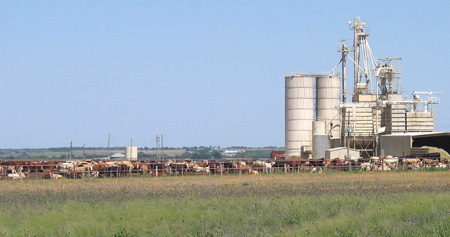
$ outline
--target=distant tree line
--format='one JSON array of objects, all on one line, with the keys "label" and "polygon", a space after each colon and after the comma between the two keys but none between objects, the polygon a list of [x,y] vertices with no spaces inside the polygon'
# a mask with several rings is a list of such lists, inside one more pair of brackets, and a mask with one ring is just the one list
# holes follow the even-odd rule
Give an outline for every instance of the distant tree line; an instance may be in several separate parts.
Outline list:
[{"label": "distant tree line", "polygon": [[[0,149],[0,159],[7,160],[16,159],[25,160],[23,159],[56,160],[65,160],[69,159],[70,147],[62,147],[58,148],[24,149]],[[226,158],[221,151],[225,150],[223,147],[220,151],[220,146],[195,146],[191,147],[183,147],[184,151],[181,155],[171,156],[164,154],[164,159],[174,158],[179,159],[215,159]],[[234,146],[225,149],[245,150],[245,152],[238,153],[230,158],[270,158],[271,151],[278,147],[251,148],[240,146]],[[103,151],[101,155],[92,154],[90,151],[90,154],[80,155],[79,151],[76,155],[72,153],[72,159],[93,159],[106,156],[103,153],[108,149],[103,147],[89,147],[84,150],[94,150]],[[148,154],[144,151],[153,150],[157,150],[154,148],[142,147],[144,148],[139,148],[138,158],[157,158],[157,153]],[[41,155],[45,152],[55,152],[64,153],[66,154],[48,155]],[[125,150],[125,147],[111,147],[110,150]],[[83,150],[83,147],[73,147],[71,151],[77,151]],[[179,149],[181,148],[165,147],[164,150],[172,150]]]},{"label": "distant tree line", "polygon": [[247,150],[244,152],[239,152],[235,155],[231,157],[233,158],[270,158],[272,150],[262,150],[256,149],[258,150]]},{"label": "distant tree line", "polygon": [[216,150],[212,150],[209,148],[205,148],[207,147],[200,149],[196,149],[195,151],[191,151],[187,150],[183,153],[180,155],[176,156],[176,158],[181,159],[218,159],[222,158],[222,155],[220,151]]}]

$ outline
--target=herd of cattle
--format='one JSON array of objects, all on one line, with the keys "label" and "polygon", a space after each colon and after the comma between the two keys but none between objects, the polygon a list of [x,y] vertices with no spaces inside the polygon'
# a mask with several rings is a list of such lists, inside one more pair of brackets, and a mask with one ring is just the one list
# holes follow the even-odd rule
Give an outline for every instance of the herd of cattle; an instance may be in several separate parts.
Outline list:
[{"label": "herd of cattle", "polygon": [[225,160],[221,161],[205,160],[201,161],[191,160],[169,160],[165,162],[154,162],[146,161],[134,162],[128,161],[98,160],[49,161],[0,161],[0,178],[16,180],[21,179],[59,179],[68,178],[68,179],[97,177],[100,178],[117,178],[122,177],[145,176],[187,175],[198,174],[204,175],[243,174],[248,174],[257,175],[261,173],[284,172],[303,172],[320,173],[326,170],[346,171],[350,170],[373,171],[387,171],[401,169],[409,169],[413,170],[427,168],[449,169],[449,160],[438,157],[412,158],[401,158],[388,156],[384,158],[374,157],[370,158],[348,159],[319,159],[313,160],[309,159],[291,160]]}]

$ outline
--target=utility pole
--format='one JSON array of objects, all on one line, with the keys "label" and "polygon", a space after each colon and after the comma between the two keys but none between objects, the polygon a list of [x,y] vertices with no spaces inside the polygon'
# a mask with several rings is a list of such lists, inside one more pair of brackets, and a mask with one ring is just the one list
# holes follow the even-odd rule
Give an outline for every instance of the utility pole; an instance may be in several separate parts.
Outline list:
[{"label": "utility pole", "polygon": [[346,159],[350,159],[350,133],[354,132],[353,131],[353,127],[350,127],[350,111],[348,111],[348,114],[347,125],[345,129],[347,133],[346,146],[347,146],[347,155]]},{"label": "utility pole", "polygon": [[161,156],[164,163],[164,145],[163,138],[163,134],[161,134]]},{"label": "utility pole", "polygon": [[158,135],[156,135],[156,153],[157,157],[156,157],[158,162],[160,162],[159,145],[160,147],[159,142],[160,144],[160,139]]},{"label": "utility pole", "polygon": [[70,143],[70,149],[69,160],[72,160],[72,140]]},{"label": "utility pole", "polygon": [[342,67],[342,102],[345,103],[346,103],[346,57],[349,51],[346,45],[344,44],[342,44],[340,52],[342,53],[342,59],[341,57]]},{"label": "utility pole", "polygon": [[107,148],[108,152],[108,159],[110,159],[110,132],[108,135],[108,150]]}]

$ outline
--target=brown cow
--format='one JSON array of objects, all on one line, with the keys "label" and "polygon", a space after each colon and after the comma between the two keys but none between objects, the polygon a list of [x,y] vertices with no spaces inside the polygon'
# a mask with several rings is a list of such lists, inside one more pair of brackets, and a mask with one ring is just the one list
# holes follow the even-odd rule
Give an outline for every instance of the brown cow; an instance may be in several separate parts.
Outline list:
[{"label": "brown cow", "polygon": [[208,160],[205,160],[201,162],[197,165],[200,167],[208,167],[209,165]]},{"label": "brown cow", "polygon": [[233,162],[233,168],[237,169],[239,174],[242,174],[242,171],[247,172],[249,171],[250,167],[245,164],[247,163],[240,161],[236,162]]},{"label": "brown cow", "polygon": [[149,173],[149,169],[148,165],[144,164],[140,165],[139,164],[139,169],[142,173],[142,175],[148,174]]},{"label": "brown cow", "polygon": [[249,174],[254,175],[259,175],[259,172],[257,170],[249,169]]}]

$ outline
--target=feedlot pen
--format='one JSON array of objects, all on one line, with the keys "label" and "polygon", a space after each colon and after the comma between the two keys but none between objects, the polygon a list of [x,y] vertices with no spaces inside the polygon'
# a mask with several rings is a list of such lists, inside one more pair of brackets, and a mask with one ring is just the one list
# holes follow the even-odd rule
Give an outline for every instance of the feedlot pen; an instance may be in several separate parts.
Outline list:
[{"label": "feedlot pen", "polygon": [[207,161],[209,160],[199,161],[171,160],[168,162],[161,162],[99,161],[90,160],[86,161],[81,160],[75,161],[0,161],[0,180],[70,179],[89,178],[106,178],[139,177],[179,176],[194,175],[254,175],[276,173],[294,173],[301,172],[314,173],[348,171],[385,171],[408,170],[420,170],[424,169],[437,170],[449,170],[448,160],[437,158],[423,157],[425,158],[399,158],[379,159],[361,158],[357,160],[350,160],[338,159],[326,160],[322,159],[314,160],[276,160],[278,161],[256,159],[236,160],[223,162]]}]

